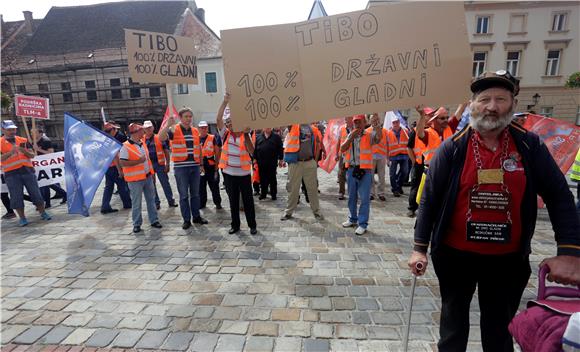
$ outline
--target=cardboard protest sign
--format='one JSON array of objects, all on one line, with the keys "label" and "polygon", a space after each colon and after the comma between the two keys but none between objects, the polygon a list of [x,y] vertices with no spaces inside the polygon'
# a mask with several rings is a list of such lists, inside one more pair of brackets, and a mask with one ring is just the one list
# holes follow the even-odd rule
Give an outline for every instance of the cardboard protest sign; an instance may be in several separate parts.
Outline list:
[{"label": "cardboard protest sign", "polygon": [[30,117],[38,119],[48,120],[50,118],[50,114],[49,99],[47,98],[31,96],[19,95],[15,95],[15,104],[16,116],[23,117]]},{"label": "cardboard protest sign", "polygon": [[[472,63],[462,3],[440,2],[436,3],[402,3],[379,6],[366,10],[325,17],[300,23],[222,31],[222,38],[226,86],[232,97],[230,103],[235,130],[239,130],[246,126],[257,128],[278,126],[329,119],[333,117],[383,111],[414,106],[418,104],[443,105],[465,101],[468,97]],[[436,13],[445,15],[436,25],[426,20]]]},{"label": "cardboard protest sign", "polygon": [[193,39],[188,37],[177,36],[169,34],[143,31],[139,30],[125,29],[125,41],[130,75],[133,81],[138,82],[161,83],[174,83],[197,84],[198,80],[197,61],[197,53]]},{"label": "cardboard protest sign", "polygon": [[[64,182],[64,152],[58,152],[36,156],[31,161],[36,173],[39,186],[40,187],[46,186],[57,183]],[[1,192],[3,193],[8,192],[3,173],[1,175]]]}]

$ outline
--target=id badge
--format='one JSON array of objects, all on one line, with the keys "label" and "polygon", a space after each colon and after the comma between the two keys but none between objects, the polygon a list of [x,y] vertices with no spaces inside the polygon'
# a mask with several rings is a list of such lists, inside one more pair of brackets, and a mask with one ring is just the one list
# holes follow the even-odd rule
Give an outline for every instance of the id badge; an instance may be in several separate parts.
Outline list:
[{"label": "id badge", "polygon": [[468,221],[466,229],[467,241],[475,242],[496,243],[509,243],[511,238],[511,223],[480,222]]},{"label": "id badge", "polygon": [[501,169],[479,169],[481,170],[477,170],[478,184],[503,184],[504,176],[503,178],[504,171]]},{"label": "id badge", "polygon": [[472,212],[481,210],[488,211],[506,212],[509,210],[510,200],[510,195],[508,192],[500,191],[477,191],[471,190],[469,198],[469,207],[472,211]]}]

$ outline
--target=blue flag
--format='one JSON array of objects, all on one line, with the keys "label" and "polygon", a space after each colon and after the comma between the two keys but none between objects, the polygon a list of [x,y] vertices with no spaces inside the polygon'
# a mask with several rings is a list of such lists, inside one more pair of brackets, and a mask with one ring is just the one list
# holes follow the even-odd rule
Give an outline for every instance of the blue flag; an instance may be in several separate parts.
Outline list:
[{"label": "blue flag", "polygon": [[469,124],[471,115],[471,111],[469,106],[467,106],[464,111],[461,118],[457,128],[457,132],[458,131],[462,129],[467,125]]},{"label": "blue flag", "polygon": [[68,213],[89,216],[89,209],[97,189],[105,173],[118,152],[123,145],[105,133],[65,112],[65,122],[64,126],[65,138],[65,175],[67,194]]}]

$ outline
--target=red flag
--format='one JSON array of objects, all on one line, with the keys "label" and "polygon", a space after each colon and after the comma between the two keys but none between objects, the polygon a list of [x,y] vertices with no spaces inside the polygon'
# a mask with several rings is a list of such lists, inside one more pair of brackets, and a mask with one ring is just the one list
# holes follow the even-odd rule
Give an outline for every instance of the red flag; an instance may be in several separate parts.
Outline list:
[{"label": "red flag", "polygon": [[[160,129],[163,129],[165,126],[167,122],[167,120],[170,116],[171,114],[169,105],[168,105],[165,112],[161,125]],[[177,121],[178,119],[178,112],[175,107],[176,106],[172,105],[173,115],[176,119]]]},{"label": "red flag", "polygon": [[326,152],[326,159],[319,161],[319,166],[328,173],[331,173],[337,163],[335,159],[339,147],[340,133],[340,127],[344,122],[344,118],[339,118],[335,119],[329,120],[323,140],[323,144],[325,148]]}]

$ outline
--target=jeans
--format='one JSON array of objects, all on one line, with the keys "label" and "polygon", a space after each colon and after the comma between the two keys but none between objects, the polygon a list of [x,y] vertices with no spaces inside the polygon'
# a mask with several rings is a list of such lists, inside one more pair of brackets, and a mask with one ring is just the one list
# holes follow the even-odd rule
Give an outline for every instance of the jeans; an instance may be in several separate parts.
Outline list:
[{"label": "jeans", "polygon": [[408,178],[408,162],[407,158],[402,160],[391,160],[391,163],[389,171],[390,180],[391,186],[391,190],[393,193],[397,192],[402,193],[403,184]]},{"label": "jeans", "polygon": [[105,174],[105,186],[102,199],[101,211],[110,210],[111,208],[110,202],[113,194],[114,185],[116,184],[124,208],[131,208],[131,200],[128,189],[127,184],[123,178],[119,177],[118,171],[116,167],[109,167]]},{"label": "jeans", "polygon": [[10,209],[24,209],[24,198],[23,189],[26,188],[33,204],[38,205],[44,204],[43,200],[34,171],[30,172],[20,172],[9,174],[5,174],[5,181],[8,188],[10,201]]},{"label": "jeans", "polygon": [[524,290],[527,284],[530,274],[530,267],[528,258],[518,253],[503,255],[483,255],[461,251],[443,245],[436,252],[432,253],[432,260],[436,275],[439,279],[442,303],[440,329],[440,339],[438,343],[438,350],[442,352],[451,351],[466,351],[470,326],[469,318],[470,304],[474,293],[477,286],[481,314],[480,321],[481,338],[483,351],[513,351],[513,341],[508,329],[508,325],[517,311]]},{"label": "jeans", "polygon": [[413,167],[413,175],[411,181],[411,186],[409,194],[409,204],[408,209],[414,211],[418,210],[418,205],[416,201],[418,190],[424,170],[424,165],[415,163]]},{"label": "jeans", "polygon": [[[165,165],[154,164],[153,168],[154,168],[156,178],[159,180],[163,189],[166,198],[169,204],[174,204],[175,202],[168,175],[165,171]],[[154,183],[155,189],[155,204],[158,205],[160,204],[160,199],[157,190],[155,181]]]},{"label": "jeans", "polygon": [[236,230],[240,228],[240,218],[239,214],[240,210],[239,206],[240,198],[240,194],[241,192],[245,215],[248,226],[252,229],[257,227],[255,216],[254,202],[252,192],[252,184],[250,175],[242,176],[232,176],[224,173],[223,175],[230,204],[231,219],[232,217],[231,227]]},{"label": "jeans", "polygon": [[179,195],[179,203],[182,216],[184,222],[190,222],[192,218],[195,219],[200,217],[200,198],[199,194],[200,180],[200,166],[194,166],[180,167],[174,168],[174,172]]},{"label": "jeans", "polygon": [[[358,223],[359,226],[366,229],[368,227],[368,223],[370,211],[370,202],[371,184],[373,180],[373,174],[372,170],[365,170],[365,175],[359,180],[352,175],[354,168],[349,168],[347,172],[348,192],[349,221],[352,223]],[[357,204],[359,196],[361,201],[357,216]]]},{"label": "jeans", "polygon": [[205,208],[207,201],[207,187],[208,185],[212,194],[212,199],[215,206],[221,206],[222,199],[221,198],[219,186],[220,178],[219,174],[215,168],[216,167],[208,167],[206,166],[204,175],[200,177],[200,208]]},{"label": "jeans", "polygon": [[142,196],[144,193],[147,209],[148,217],[151,224],[152,224],[158,221],[158,214],[155,205],[155,187],[153,181],[153,177],[149,176],[144,180],[133,182],[129,182],[127,183],[130,193],[132,205],[132,216],[133,226],[141,226],[143,222],[142,215]]}]

